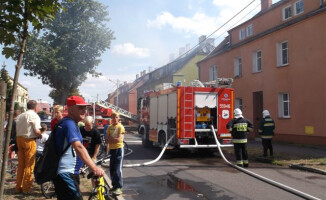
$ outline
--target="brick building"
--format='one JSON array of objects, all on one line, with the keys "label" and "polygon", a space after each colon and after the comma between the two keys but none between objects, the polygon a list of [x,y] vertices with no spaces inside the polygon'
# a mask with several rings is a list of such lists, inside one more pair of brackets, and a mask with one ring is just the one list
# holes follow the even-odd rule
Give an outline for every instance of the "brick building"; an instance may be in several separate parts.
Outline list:
[{"label": "brick building", "polygon": [[251,19],[230,30],[228,35],[209,56],[197,63],[200,81],[206,81],[210,80],[210,70],[216,69],[218,77],[234,77],[233,87],[235,91],[235,107],[241,108],[245,116],[254,122],[255,128],[254,137],[258,137],[257,126],[262,116],[261,112],[264,108],[269,110],[276,123],[276,140],[298,143],[309,144],[326,145],[326,69],[325,65],[326,61],[326,0],[282,0],[272,5],[272,0],[261,0],[261,11]]}]

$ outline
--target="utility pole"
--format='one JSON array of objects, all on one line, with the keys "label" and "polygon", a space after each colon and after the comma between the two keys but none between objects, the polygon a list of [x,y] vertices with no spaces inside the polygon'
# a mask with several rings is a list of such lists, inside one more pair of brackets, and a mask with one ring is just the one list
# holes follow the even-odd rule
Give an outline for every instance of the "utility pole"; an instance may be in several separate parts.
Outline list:
[{"label": "utility pole", "polygon": [[116,105],[118,108],[119,104],[119,80],[116,81],[116,82],[110,79],[107,79],[110,81],[115,84],[116,84],[117,87],[116,92],[117,97],[116,98]]},{"label": "utility pole", "polygon": [[117,80],[117,104],[116,102],[118,108],[119,106],[119,80]]}]

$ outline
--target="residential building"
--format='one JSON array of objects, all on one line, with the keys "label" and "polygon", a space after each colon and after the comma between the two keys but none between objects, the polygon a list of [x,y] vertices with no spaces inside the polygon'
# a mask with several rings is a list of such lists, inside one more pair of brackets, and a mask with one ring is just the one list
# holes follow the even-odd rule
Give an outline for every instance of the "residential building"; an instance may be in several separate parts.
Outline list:
[{"label": "residential building", "polygon": [[[143,96],[144,91],[157,90],[165,89],[177,84],[186,85],[190,85],[193,80],[198,80],[198,71],[196,63],[202,59],[215,49],[214,40],[215,39],[209,38],[206,39],[206,36],[200,36],[199,39],[199,45],[191,50],[189,45],[185,48],[180,48],[179,57],[171,62],[153,71],[148,74],[149,76],[147,82],[141,86],[137,90],[137,95],[138,99]],[[212,80],[216,79],[217,75],[217,71],[215,70],[211,78]],[[188,50],[188,52],[185,51]]]},{"label": "residential building", "polygon": [[[26,111],[27,109],[27,103],[29,99],[28,90],[28,89],[24,87],[24,86],[19,83],[17,85],[17,90],[15,98],[14,96],[14,101],[18,103],[19,103],[19,105],[22,109]],[[9,81],[13,86],[13,80],[14,80],[13,78],[9,76]]]},{"label": "residential building", "polygon": [[39,99],[35,101],[37,101],[36,113],[37,112],[44,111],[46,115],[51,116],[51,112],[50,110],[51,106],[47,101],[43,101],[40,99]]},{"label": "residential building", "polygon": [[253,121],[255,128],[254,134],[248,134],[254,137],[259,137],[257,133],[258,124],[262,117],[262,109],[268,109],[276,122],[275,140],[305,144],[321,145],[326,146],[326,70],[325,66],[326,60],[326,0],[282,0],[272,5],[272,0],[261,0],[261,11],[256,15],[247,21],[230,30],[228,36],[216,47],[212,53],[198,63],[199,77],[200,81],[208,81],[210,77],[210,70],[211,66],[217,66],[218,77],[234,77],[233,87],[235,91],[235,107],[241,108],[246,117]]}]

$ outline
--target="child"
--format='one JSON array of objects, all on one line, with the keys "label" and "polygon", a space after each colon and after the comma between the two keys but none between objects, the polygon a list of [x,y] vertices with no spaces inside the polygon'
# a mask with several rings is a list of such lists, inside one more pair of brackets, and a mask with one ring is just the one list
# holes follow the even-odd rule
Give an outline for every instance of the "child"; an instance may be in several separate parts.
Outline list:
[{"label": "child", "polygon": [[43,153],[44,148],[45,144],[49,137],[50,136],[46,133],[47,129],[47,125],[44,123],[41,124],[41,130],[40,128],[42,136],[41,137],[36,139],[37,146],[36,153],[36,157],[38,157],[42,155]]},{"label": "child", "polygon": [[113,187],[111,192],[115,195],[119,195],[123,193],[121,189],[123,185],[122,176],[122,166],[124,154],[123,142],[125,130],[123,125],[119,122],[120,118],[118,113],[114,112],[113,111],[111,115],[112,119],[112,124],[107,128],[106,133],[106,137],[107,149],[109,149],[109,152],[111,156],[110,159],[110,174],[112,182]]}]

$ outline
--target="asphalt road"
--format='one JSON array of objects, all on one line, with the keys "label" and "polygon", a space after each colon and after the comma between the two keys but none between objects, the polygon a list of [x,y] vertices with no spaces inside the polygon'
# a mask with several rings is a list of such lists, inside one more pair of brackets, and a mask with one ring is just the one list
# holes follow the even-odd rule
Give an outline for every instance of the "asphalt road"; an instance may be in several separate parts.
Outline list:
[{"label": "asphalt road", "polygon": [[[164,199],[178,200],[183,199],[261,199],[267,200],[270,199],[304,199],[300,197],[276,187],[250,176],[227,165],[219,155],[206,155],[202,153],[191,153],[187,151],[165,154],[162,159],[152,165],[132,168],[123,168],[124,192],[123,198],[127,200],[153,199],[157,200]],[[292,169],[286,167],[282,167],[261,163],[250,163],[249,170],[263,176],[320,199],[326,199],[326,176],[309,172],[305,172]],[[156,158],[160,154],[160,149],[156,148],[144,148],[141,144],[141,140],[137,134],[133,135],[128,134],[125,139],[130,147],[134,151],[131,155],[126,157],[124,164],[131,164],[148,162]],[[233,163],[233,158],[229,156],[228,159]]]}]

